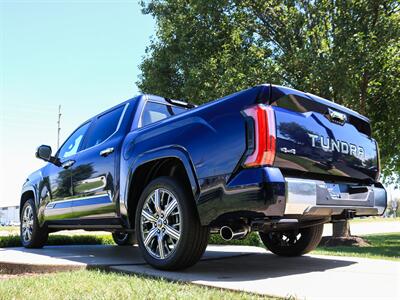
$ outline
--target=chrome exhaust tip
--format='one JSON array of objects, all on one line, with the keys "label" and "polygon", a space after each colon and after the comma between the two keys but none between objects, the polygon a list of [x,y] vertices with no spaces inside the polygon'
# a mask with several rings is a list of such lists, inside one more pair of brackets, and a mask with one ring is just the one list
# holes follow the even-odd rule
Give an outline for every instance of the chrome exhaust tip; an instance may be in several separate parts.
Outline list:
[{"label": "chrome exhaust tip", "polygon": [[236,229],[233,229],[229,226],[222,226],[219,233],[222,239],[226,241],[234,240],[237,239],[241,239],[247,236],[247,235],[250,231],[248,226],[240,226]]}]

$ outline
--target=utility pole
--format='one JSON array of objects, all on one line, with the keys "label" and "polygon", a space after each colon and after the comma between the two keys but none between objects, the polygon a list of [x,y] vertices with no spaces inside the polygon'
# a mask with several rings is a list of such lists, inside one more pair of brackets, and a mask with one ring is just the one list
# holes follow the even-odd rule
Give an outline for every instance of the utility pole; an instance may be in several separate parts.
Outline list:
[{"label": "utility pole", "polygon": [[58,123],[57,133],[57,151],[59,148],[60,134],[61,126],[60,128],[61,116],[61,105],[59,105],[58,110],[58,118],[57,125]]}]

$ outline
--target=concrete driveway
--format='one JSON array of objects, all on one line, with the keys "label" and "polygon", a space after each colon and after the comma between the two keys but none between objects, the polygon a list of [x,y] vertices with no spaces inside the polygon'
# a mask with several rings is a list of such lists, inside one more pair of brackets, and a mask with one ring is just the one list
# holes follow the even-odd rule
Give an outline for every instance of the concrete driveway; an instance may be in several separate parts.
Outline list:
[{"label": "concrete driveway", "polygon": [[201,261],[193,267],[180,272],[168,272],[156,270],[145,264],[137,247],[101,246],[49,246],[42,249],[32,249],[14,248],[0,249],[0,268],[16,268],[20,265],[20,270],[45,271],[50,271],[97,267],[120,272],[142,274],[152,276],[163,277],[170,280],[189,282],[197,284],[283,297],[293,296],[304,299],[350,298],[387,299],[400,299],[400,262],[367,259],[335,257],[311,255],[295,258],[282,258],[271,254],[261,248],[245,246],[209,246]]}]

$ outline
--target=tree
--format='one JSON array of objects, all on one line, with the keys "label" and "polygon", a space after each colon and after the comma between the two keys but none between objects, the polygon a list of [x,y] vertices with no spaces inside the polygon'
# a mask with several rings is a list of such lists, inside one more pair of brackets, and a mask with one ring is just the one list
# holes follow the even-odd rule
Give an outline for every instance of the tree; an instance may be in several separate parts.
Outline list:
[{"label": "tree", "polygon": [[314,93],[354,109],[371,118],[374,137],[379,141],[384,176],[386,180],[400,178],[392,175],[400,172],[400,108],[398,104],[400,93],[400,23],[399,2],[395,0],[352,0],[319,0],[315,1],[279,0],[154,0],[142,3],[143,13],[153,15],[157,23],[156,37],[147,49],[147,55],[140,67],[142,72],[137,85],[142,91],[200,103],[258,84],[268,82],[286,85]]}]

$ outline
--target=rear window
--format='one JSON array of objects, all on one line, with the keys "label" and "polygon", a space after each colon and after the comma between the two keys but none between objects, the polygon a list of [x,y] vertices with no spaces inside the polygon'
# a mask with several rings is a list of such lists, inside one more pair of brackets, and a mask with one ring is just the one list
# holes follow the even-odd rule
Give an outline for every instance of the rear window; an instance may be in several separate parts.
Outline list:
[{"label": "rear window", "polygon": [[182,113],[187,110],[184,108],[170,105],[149,101],[146,104],[142,114],[141,121],[141,126],[145,126],[162,120],[171,116],[176,115]]}]

